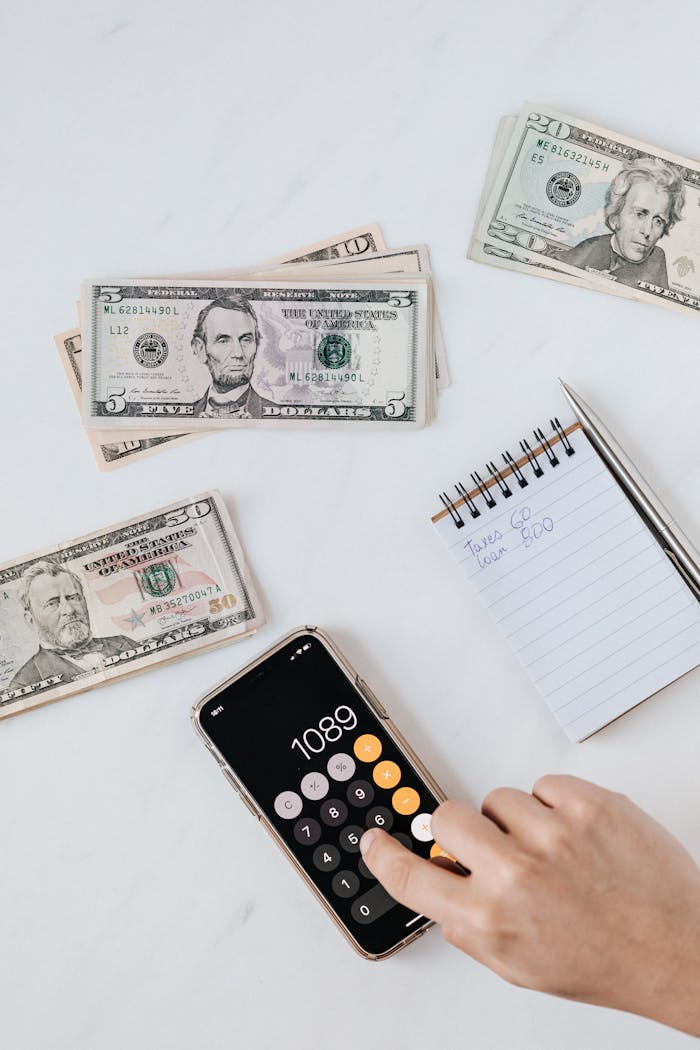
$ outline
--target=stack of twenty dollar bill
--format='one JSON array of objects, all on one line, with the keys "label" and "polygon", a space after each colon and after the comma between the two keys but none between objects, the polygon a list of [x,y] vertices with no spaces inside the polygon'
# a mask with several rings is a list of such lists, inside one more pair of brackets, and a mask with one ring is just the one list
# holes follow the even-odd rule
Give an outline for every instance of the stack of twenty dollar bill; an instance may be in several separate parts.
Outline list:
[{"label": "stack of twenty dollar bill", "polygon": [[474,261],[689,312],[700,312],[700,162],[693,161],[544,106],[526,103],[518,116],[503,117],[499,124],[467,256]]},{"label": "stack of twenty dollar bill", "polygon": [[448,384],[446,358],[435,303],[428,250],[423,244],[388,250],[378,225],[370,223],[244,270],[128,279],[109,275],[83,282],[78,327],[54,337],[99,467],[108,470],[212,430],[234,427],[379,427],[392,430],[426,425],[435,415],[438,390]]}]

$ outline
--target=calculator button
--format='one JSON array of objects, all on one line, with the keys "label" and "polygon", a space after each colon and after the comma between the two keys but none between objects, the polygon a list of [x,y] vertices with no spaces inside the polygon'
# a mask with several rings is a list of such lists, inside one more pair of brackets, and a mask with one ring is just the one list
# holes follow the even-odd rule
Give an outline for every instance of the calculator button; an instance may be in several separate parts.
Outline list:
[{"label": "calculator button", "polygon": [[337,781],[349,781],[354,774],[356,769],[356,765],[352,757],[345,753],[337,753],[330,758],[327,764],[327,770],[331,778]]},{"label": "calculator button", "polygon": [[347,790],[347,799],[351,805],[362,808],[369,806],[372,802],[374,798],[374,790],[370,782],[359,780],[350,784]]},{"label": "calculator button", "polygon": [[396,789],[392,797],[392,804],[394,809],[399,813],[405,815],[410,815],[416,812],[420,804],[420,797],[415,789],[408,787]]},{"label": "calculator button", "polygon": [[394,819],[393,815],[389,809],[380,806],[370,809],[367,815],[367,828],[378,827],[388,832],[393,825]]},{"label": "calculator button", "polygon": [[348,815],[348,809],[345,803],[338,799],[328,799],[321,804],[320,811],[321,820],[327,825],[332,827],[336,827],[344,823]]},{"label": "calculator button", "polygon": [[354,920],[360,924],[370,924],[393,908],[397,903],[379,883],[353,902],[351,909],[351,913]]},{"label": "calculator button", "polygon": [[445,858],[456,863],[458,863],[454,857],[445,851],[436,843],[434,843],[430,851],[430,857],[432,858],[436,857]]},{"label": "calculator button", "polygon": [[401,777],[401,771],[399,766],[394,761],[381,761],[375,766],[372,772],[373,779],[377,785],[383,788],[390,788],[395,787],[400,783]]},{"label": "calculator button", "polygon": [[363,834],[365,829],[359,826],[350,825],[342,830],[339,837],[339,841],[342,848],[348,852],[355,853],[359,851],[359,841]]},{"label": "calculator button", "polygon": [[334,877],[332,881],[332,887],[334,892],[339,896],[343,898],[349,898],[355,895],[359,889],[360,883],[358,876],[353,871],[340,870]]},{"label": "calculator button", "polygon": [[321,838],[321,826],[315,819],[302,817],[296,823],[293,831],[296,841],[302,844],[309,845],[315,844]]},{"label": "calculator button", "polygon": [[425,842],[433,841],[433,835],[431,829],[431,814],[421,813],[415,816],[411,823],[411,833],[418,841]]},{"label": "calculator button", "polygon": [[340,853],[336,846],[328,844],[322,844],[315,849],[313,855],[313,862],[317,869],[323,872],[329,872],[335,870],[338,866],[340,862]]},{"label": "calculator button", "polygon": [[308,799],[313,800],[319,800],[325,797],[329,789],[329,782],[325,775],[321,773],[312,772],[305,775],[302,780],[300,785],[302,794]]},{"label": "calculator button", "polygon": [[411,838],[407,835],[403,833],[399,832],[392,835],[392,839],[393,838],[406,848],[411,851],[413,851],[413,842]]},{"label": "calculator button", "polygon": [[358,862],[358,870],[361,875],[365,878],[374,880],[377,878],[369,869],[363,859],[360,858]]},{"label": "calculator button", "polygon": [[293,819],[299,816],[303,807],[303,803],[301,797],[295,792],[289,790],[279,793],[274,802],[274,808],[276,813],[283,819]]},{"label": "calculator button", "polygon": [[382,745],[380,740],[375,736],[371,734],[362,734],[354,743],[353,748],[355,756],[362,762],[374,762],[381,756],[382,750]]}]

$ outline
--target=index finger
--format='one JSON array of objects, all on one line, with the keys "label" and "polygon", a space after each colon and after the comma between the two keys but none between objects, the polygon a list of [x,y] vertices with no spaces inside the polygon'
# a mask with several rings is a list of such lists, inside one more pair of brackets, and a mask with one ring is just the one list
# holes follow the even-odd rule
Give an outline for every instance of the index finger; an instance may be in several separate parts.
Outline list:
[{"label": "index finger", "polygon": [[364,833],[360,841],[360,849],[367,866],[394,899],[409,908],[436,921],[442,925],[449,922],[464,905],[465,877],[446,870],[426,859],[414,854],[385,832],[373,827]]},{"label": "index finger", "polygon": [[565,774],[549,774],[541,777],[534,783],[532,790],[532,795],[550,808],[576,813],[583,807],[596,803],[610,794],[607,790],[591,782],[573,775]]}]

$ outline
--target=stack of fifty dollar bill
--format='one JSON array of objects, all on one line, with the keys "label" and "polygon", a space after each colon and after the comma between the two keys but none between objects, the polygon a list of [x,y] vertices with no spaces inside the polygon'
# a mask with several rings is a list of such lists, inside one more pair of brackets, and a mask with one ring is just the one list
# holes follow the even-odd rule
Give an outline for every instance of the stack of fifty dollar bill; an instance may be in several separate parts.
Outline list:
[{"label": "stack of fifty dollar bill", "polygon": [[526,103],[519,115],[501,119],[467,256],[476,261],[687,311],[700,312],[700,164],[570,116],[549,107]]},{"label": "stack of fifty dollar bill", "polygon": [[0,719],[8,716],[252,633],[266,620],[232,524],[219,492],[209,492],[0,566]]},{"label": "stack of fifty dollar bill", "polygon": [[435,415],[437,391],[448,384],[445,352],[435,306],[428,251],[423,245],[387,250],[379,226],[368,224],[242,271],[127,279],[110,277],[84,282],[79,310],[81,327],[54,337],[100,469],[110,469],[216,428],[245,426],[423,426]]}]

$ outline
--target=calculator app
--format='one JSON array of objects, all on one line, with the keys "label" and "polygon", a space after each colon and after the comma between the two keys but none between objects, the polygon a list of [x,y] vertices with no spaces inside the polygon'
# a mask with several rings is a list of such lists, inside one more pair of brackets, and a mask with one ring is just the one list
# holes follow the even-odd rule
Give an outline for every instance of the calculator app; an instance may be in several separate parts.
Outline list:
[{"label": "calculator app", "polygon": [[431,835],[431,814],[439,803],[362,696],[356,690],[321,641],[311,634],[298,637],[214,697],[201,709],[201,726],[233,769],[235,775],[282,838],[312,881],[361,948],[373,955],[383,954],[429,921],[398,904],[375,879],[361,858],[358,845],[365,829],[379,826],[412,851],[426,857],[443,854]]}]

